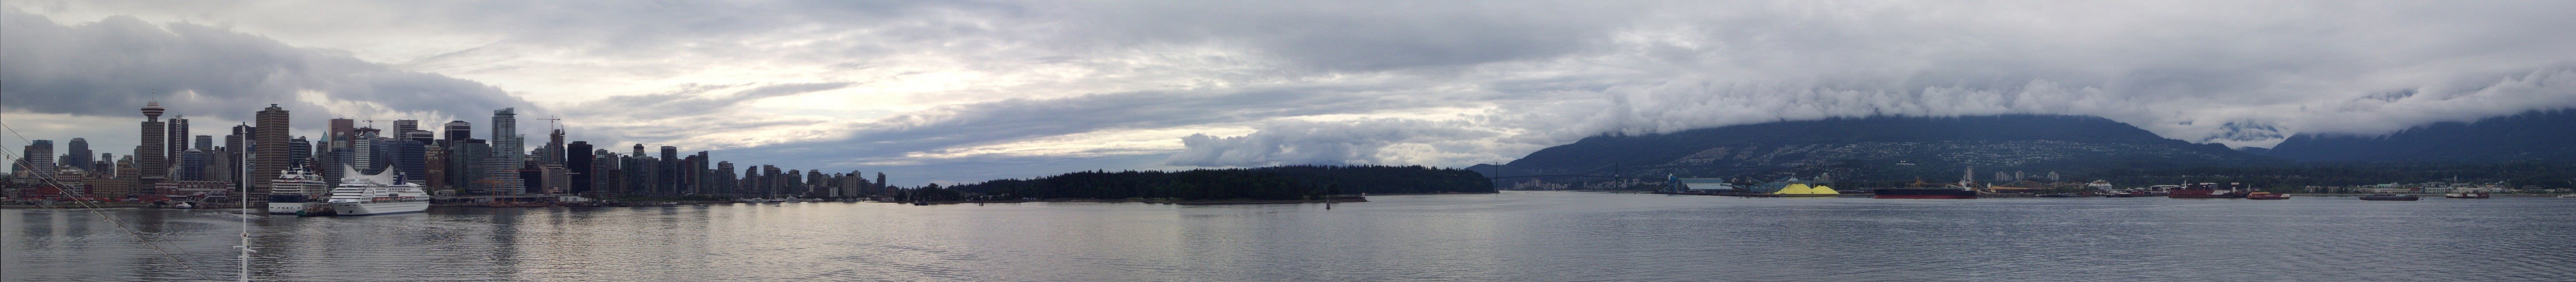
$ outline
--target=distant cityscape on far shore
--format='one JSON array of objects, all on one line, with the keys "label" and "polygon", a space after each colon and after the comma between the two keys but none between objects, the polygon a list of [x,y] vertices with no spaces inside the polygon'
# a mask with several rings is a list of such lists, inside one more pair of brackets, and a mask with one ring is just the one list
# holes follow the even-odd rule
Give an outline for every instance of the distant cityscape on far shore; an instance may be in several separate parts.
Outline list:
[{"label": "distant cityscape on far shore", "polygon": [[290,113],[274,104],[256,112],[253,124],[232,125],[224,135],[193,135],[197,128],[180,115],[164,119],[165,110],[157,101],[142,106],[138,132],[139,146],[122,154],[90,148],[87,137],[69,138],[59,152],[53,139],[32,140],[14,157],[7,189],[9,199],[91,200],[112,202],[203,201],[240,195],[257,202],[270,196],[273,178],[309,172],[336,186],[348,172],[365,174],[394,173],[439,195],[474,201],[514,197],[569,196],[599,199],[628,198],[769,198],[776,197],[855,198],[894,192],[882,171],[871,177],[862,171],[829,172],[819,169],[788,169],[715,160],[708,150],[683,155],[680,147],[633,144],[624,152],[610,150],[619,146],[569,140],[561,126],[550,126],[543,144],[529,150],[514,108],[494,109],[483,139],[477,139],[473,122],[457,120],[422,128],[419,120],[394,120],[391,127],[381,129],[346,118],[332,118],[324,136],[290,136]]}]

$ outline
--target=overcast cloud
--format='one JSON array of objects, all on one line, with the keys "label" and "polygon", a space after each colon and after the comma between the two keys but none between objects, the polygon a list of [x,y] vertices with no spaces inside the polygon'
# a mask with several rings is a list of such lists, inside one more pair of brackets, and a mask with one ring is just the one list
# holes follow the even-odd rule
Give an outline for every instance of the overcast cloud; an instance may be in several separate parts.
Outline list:
[{"label": "overcast cloud", "polygon": [[7,1],[0,67],[7,122],[35,139],[89,138],[102,149],[131,132],[47,126],[51,122],[133,122],[133,108],[150,99],[188,105],[172,112],[241,120],[258,107],[277,102],[296,110],[300,128],[329,117],[487,121],[489,109],[521,106],[524,119],[559,115],[576,140],[714,151],[719,160],[831,171],[886,171],[901,184],[1035,176],[1087,169],[1159,169],[1306,164],[1467,165],[1498,162],[1600,133],[1653,133],[1761,122],[1875,115],[1945,116],[2017,113],[2098,115],[2184,141],[2266,147],[2296,133],[2381,134],[2412,126],[2576,106],[2576,21],[2576,1],[2403,2],[2177,1],[2104,2],[1576,1],[1541,2],[889,1],[750,2],[514,1]]}]

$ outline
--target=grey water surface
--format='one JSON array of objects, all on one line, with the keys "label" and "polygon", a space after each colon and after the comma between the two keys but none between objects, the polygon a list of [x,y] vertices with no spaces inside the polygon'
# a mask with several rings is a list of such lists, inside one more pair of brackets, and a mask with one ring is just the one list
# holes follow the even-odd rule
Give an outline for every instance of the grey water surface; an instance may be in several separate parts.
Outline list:
[{"label": "grey water surface", "polygon": [[[429,213],[349,217],[260,216],[250,220],[255,254],[250,274],[258,281],[2576,281],[2576,198],[2429,199],[2410,202],[2360,201],[2350,197],[2301,197],[2282,201],[2140,198],[2040,198],[1963,200],[1793,199],[1518,191],[1501,194],[1374,196],[1366,203],[1260,205],[1173,205],[1130,203],[1039,203],[919,206],[879,203],[804,203],[622,208],[433,208]],[[235,279],[241,216],[212,210],[0,210],[0,281],[178,281]]]}]

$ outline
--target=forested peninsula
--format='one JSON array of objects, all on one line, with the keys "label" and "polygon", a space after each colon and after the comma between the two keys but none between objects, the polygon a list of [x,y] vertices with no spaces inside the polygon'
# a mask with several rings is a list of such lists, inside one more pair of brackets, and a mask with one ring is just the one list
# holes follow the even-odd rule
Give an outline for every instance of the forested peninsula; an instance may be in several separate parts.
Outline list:
[{"label": "forested peninsula", "polygon": [[1492,182],[1482,174],[1462,169],[1415,166],[1324,166],[1302,165],[1240,169],[1204,169],[1181,171],[1089,171],[1026,179],[1007,179],[939,188],[934,197],[957,197],[967,194],[989,195],[997,199],[1169,199],[1192,200],[1296,200],[1317,199],[1325,195],[1423,193],[1494,193]]}]

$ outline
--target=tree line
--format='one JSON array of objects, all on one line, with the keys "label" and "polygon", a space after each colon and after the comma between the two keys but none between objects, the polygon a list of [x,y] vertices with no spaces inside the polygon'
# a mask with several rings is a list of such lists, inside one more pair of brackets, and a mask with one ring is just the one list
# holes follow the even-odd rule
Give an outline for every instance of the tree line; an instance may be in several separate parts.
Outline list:
[{"label": "tree line", "polygon": [[942,190],[984,194],[1006,199],[1029,198],[1129,199],[1134,198],[1159,198],[1197,200],[1289,200],[1308,199],[1324,195],[1374,193],[1493,192],[1491,181],[1480,174],[1460,169],[1413,166],[1333,166],[1302,165],[1274,167],[1233,169],[1202,169],[1182,171],[1085,171],[1028,179],[1007,179],[943,187]]}]

